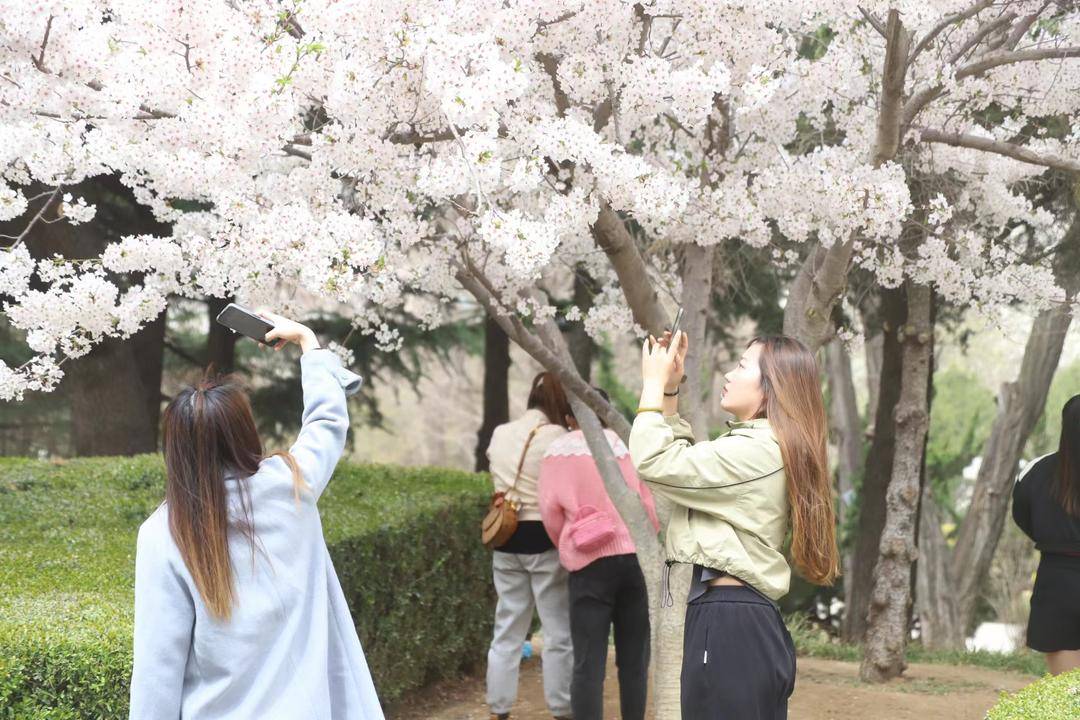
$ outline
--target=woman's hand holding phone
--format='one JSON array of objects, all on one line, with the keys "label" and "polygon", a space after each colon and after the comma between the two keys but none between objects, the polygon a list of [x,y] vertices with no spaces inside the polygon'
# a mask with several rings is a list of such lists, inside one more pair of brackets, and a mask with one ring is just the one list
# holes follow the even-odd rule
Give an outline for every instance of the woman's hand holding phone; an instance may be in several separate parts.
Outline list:
[{"label": "woman's hand holding phone", "polygon": [[642,407],[652,407],[653,403],[658,404],[663,398],[663,392],[674,392],[683,377],[683,370],[688,343],[685,333],[677,331],[673,339],[667,332],[662,340],[658,341],[652,336],[643,344],[642,359],[642,376],[643,382]]},{"label": "woman's hand holding phone", "polygon": [[[672,367],[672,371],[665,385],[665,393],[672,393],[677,390],[685,374],[685,360],[688,348],[688,336],[683,331],[677,331],[679,336],[678,347],[675,348],[675,354]],[[655,342],[665,349],[671,347],[672,337],[671,331],[665,331],[663,337],[659,340]]]},{"label": "woman's hand holding phone", "polygon": [[267,345],[272,345],[276,351],[291,343],[298,345],[305,354],[309,350],[318,348],[319,344],[317,338],[311,329],[300,323],[268,311],[260,310],[258,314],[269,322],[273,323],[274,327],[266,335],[264,340]]}]

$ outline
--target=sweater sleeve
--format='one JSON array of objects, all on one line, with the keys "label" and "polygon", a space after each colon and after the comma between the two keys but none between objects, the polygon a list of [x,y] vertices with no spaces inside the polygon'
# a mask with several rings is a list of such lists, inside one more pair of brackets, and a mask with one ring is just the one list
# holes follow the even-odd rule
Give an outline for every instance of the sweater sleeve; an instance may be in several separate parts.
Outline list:
[{"label": "sweater sleeve", "polygon": [[559,502],[557,485],[558,479],[552,471],[552,461],[546,457],[541,463],[538,485],[538,504],[544,528],[557,549],[565,521],[564,511]]},{"label": "sweater sleeve", "polygon": [[689,424],[677,416],[664,417],[659,412],[647,412],[637,416],[631,432],[629,448],[640,478],[649,484],[651,490],[681,506],[716,514],[717,509],[741,496],[747,482],[764,478],[782,469],[782,465],[765,468],[754,441],[740,435],[731,434],[694,444]]},{"label": "sweater sleeve", "polygon": [[130,691],[130,720],[171,720],[180,718],[183,683],[194,625],[194,603],[186,584],[170,567],[164,551],[154,539],[154,531],[144,526],[138,533],[136,560],[134,628],[134,660]]},{"label": "sweater sleeve", "polygon": [[301,358],[301,378],[304,407],[300,432],[290,451],[300,467],[316,499],[321,496],[343,452],[349,423],[346,395],[358,391],[361,381],[360,377],[343,368],[337,356],[328,350],[316,349],[304,353]]}]

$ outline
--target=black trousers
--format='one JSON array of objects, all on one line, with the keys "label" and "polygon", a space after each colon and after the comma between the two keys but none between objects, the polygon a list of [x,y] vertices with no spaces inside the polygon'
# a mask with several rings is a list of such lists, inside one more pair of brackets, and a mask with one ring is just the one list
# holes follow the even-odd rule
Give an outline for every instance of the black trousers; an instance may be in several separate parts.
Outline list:
[{"label": "black trousers", "polygon": [[603,720],[603,687],[606,671],[609,634],[613,624],[620,697],[621,717],[625,720],[644,720],[647,695],[647,675],[650,652],[650,630],[647,593],[643,575],[635,555],[619,555],[601,558],[569,575],[570,622],[574,658],[571,692],[571,706],[575,720]]},{"label": "black trousers", "polygon": [[783,720],[787,718],[788,699],[794,689],[796,662],[794,645],[777,608],[768,600],[749,587],[716,586],[687,605],[681,685],[682,720]]}]

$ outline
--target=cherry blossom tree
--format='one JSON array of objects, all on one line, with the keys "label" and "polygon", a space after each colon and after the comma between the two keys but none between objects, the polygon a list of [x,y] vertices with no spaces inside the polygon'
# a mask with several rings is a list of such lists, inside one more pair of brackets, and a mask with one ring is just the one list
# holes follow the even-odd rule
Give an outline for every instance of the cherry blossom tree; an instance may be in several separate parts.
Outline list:
[{"label": "cherry blossom tree", "polygon": [[[876,679],[900,672],[914,539],[911,482],[925,436],[925,396],[915,389],[925,368],[931,292],[987,310],[1020,299],[1039,309],[1067,300],[1047,263],[1025,263],[1012,227],[1022,221],[1049,247],[1064,230],[1016,189],[1051,168],[1076,172],[1078,134],[1033,132],[1033,118],[1075,117],[1079,94],[1080,17],[1072,4],[1028,1],[810,2],[483,0],[342,3],[325,0],[283,2],[44,0],[11,8],[0,22],[0,220],[21,219],[23,230],[2,240],[0,283],[4,314],[36,355],[22,367],[0,366],[0,398],[54,388],[68,359],[81,356],[105,337],[127,337],[161,313],[171,295],[232,296],[252,305],[279,300],[281,287],[302,289],[394,351],[401,339],[380,319],[388,310],[405,310],[427,327],[448,320],[448,299],[470,296],[518,345],[565,381],[654,588],[661,552],[638,503],[624,493],[592,414],[626,435],[629,425],[576,371],[554,323],[582,323],[587,333],[660,333],[678,301],[696,353],[688,364],[687,411],[703,433],[705,319],[725,241],[769,249],[776,264],[798,269],[785,306],[785,329],[817,350],[836,333],[831,314],[854,267],[867,270],[884,286],[909,289],[902,423],[874,604],[880,649],[869,652],[863,675]],[[68,189],[85,178],[115,173],[173,234],[125,237],[88,263],[38,255],[25,239],[37,223],[87,221],[95,209]],[[575,273],[586,273],[597,289],[589,309],[556,310]],[[677,716],[677,674],[658,684],[660,717]],[[668,635],[683,613],[671,611],[653,623]],[[144,279],[121,290],[116,277],[138,273]]]}]

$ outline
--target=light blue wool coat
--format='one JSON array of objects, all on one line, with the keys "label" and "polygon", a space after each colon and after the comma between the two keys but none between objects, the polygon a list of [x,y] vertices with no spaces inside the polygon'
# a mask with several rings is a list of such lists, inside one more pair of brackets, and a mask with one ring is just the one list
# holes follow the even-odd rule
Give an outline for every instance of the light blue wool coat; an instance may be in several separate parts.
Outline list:
[{"label": "light blue wool coat", "polygon": [[[237,594],[230,621],[222,622],[211,617],[174,542],[168,526],[168,507],[164,503],[139,529],[136,562],[134,648],[130,717],[134,720],[192,719],[383,720],[383,715],[357,633],[324,540],[317,502],[342,454],[349,425],[345,394],[359,387],[359,377],[343,368],[333,352],[312,349],[300,358],[304,406],[301,431],[291,450],[311,488],[297,504],[291,471],[280,457],[267,458],[248,480],[257,543],[255,553],[241,536],[235,535],[229,543]],[[230,477],[226,481],[235,512],[239,505],[238,480]]]}]

